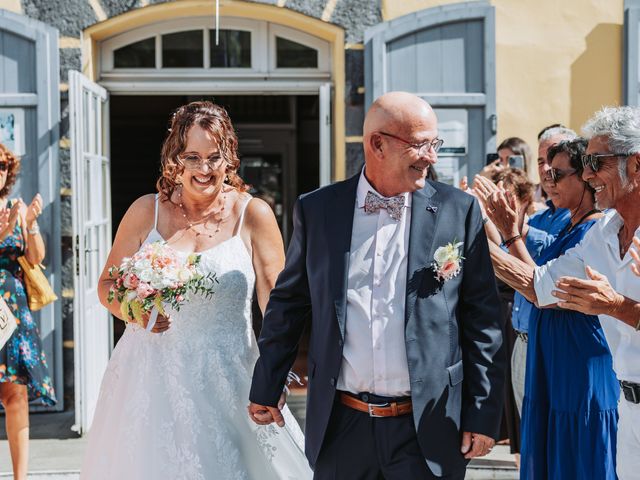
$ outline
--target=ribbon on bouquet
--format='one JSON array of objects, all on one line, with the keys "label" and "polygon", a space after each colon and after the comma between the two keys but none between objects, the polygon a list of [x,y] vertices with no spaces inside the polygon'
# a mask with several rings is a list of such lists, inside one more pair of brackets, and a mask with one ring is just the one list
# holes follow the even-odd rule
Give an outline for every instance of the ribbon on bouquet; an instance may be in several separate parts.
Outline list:
[{"label": "ribbon on bouquet", "polygon": [[152,311],[151,311],[149,319],[146,327],[146,331],[150,332],[152,330],[156,323],[159,313],[157,308],[153,307]]}]

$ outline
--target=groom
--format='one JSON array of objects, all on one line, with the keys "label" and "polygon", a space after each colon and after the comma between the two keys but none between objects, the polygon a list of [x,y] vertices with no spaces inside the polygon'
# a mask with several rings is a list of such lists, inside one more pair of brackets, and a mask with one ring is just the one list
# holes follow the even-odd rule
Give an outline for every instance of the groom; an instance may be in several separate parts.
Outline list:
[{"label": "groom", "polygon": [[[436,114],[424,100],[405,92],[392,92],[377,99],[367,113],[364,126],[365,169],[352,178],[301,196],[294,209],[294,229],[284,268],[270,296],[259,341],[261,355],[255,367],[250,397],[249,414],[256,423],[285,425],[277,405],[309,312],[311,312],[311,331],[308,358],[309,379],[306,430],[306,454],[317,479],[463,479],[468,459],[491,451],[501,418],[505,360],[503,352],[499,303],[480,210],[474,198],[450,186],[425,180],[429,167],[435,163],[440,145]],[[451,243],[450,264],[434,252]]]}]

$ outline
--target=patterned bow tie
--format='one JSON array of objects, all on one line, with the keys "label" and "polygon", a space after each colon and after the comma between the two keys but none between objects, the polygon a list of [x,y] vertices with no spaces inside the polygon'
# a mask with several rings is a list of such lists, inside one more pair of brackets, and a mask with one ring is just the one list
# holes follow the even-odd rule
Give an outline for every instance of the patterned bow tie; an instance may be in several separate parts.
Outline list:
[{"label": "patterned bow tie", "polygon": [[365,198],[364,211],[368,214],[376,213],[381,209],[386,209],[390,217],[397,221],[399,221],[402,217],[403,208],[405,203],[405,199],[402,195],[389,198],[384,198],[369,190]]}]

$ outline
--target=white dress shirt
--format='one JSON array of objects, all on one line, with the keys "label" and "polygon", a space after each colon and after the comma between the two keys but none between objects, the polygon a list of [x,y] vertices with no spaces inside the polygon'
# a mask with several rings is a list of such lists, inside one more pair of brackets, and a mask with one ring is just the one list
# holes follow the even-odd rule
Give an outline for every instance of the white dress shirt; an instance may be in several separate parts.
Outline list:
[{"label": "white dress shirt", "polygon": [[410,229],[411,209],[411,194],[405,192],[405,205],[401,219],[397,221],[390,217],[386,209],[380,209],[377,213],[367,214],[364,210],[365,198],[369,190],[378,194],[366,179],[363,169],[359,180],[353,222],[348,275],[345,338],[342,364],[337,389],[357,393],[366,392],[384,396],[405,396],[410,394],[410,384],[405,344],[405,304],[407,273],[407,259]]},{"label": "white dress shirt", "polygon": [[[543,306],[556,303],[558,299],[550,293],[556,289],[555,283],[562,275],[586,279],[585,266],[589,266],[607,277],[612,287],[619,293],[635,301],[640,301],[640,280],[631,270],[630,265],[632,260],[628,252],[620,260],[618,233],[623,223],[622,219],[615,210],[611,210],[589,230],[581,242],[557,259],[535,269],[534,285],[539,305]],[[598,315],[613,357],[614,369],[619,380],[624,380],[640,384],[640,333],[633,327],[609,315]],[[640,235],[640,227],[635,234]]]}]

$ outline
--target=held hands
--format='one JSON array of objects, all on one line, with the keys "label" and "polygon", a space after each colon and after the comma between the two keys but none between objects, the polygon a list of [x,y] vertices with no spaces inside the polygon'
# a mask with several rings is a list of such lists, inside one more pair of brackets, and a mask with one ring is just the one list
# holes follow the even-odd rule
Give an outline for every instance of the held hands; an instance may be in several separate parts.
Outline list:
[{"label": "held hands", "polygon": [[605,276],[594,270],[590,267],[586,265],[587,280],[571,277],[561,277],[556,284],[558,290],[554,290],[552,294],[559,299],[556,305],[561,308],[572,310],[591,315],[606,314],[610,315],[618,309],[624,302],[624,297],[613,289]]},{"label": "held hands", "polygon": [[280,427],[285,427],[285,422],[281,412],[284,407],[286,400],[286,394],[284,391],[280,397],[277,408],[275,407],[265,406],[250,402],[247,408],[249,416],[254,423],[261,425],[268,425],[274,422]]},{"label": "held hands", "polygon": [[483,456],[491,452],[492,449],[495,444],[495,440],[493,438],[477,433],[467,432],[463,432],[461,448],[461,452],[467,460],[469,459]]}]

